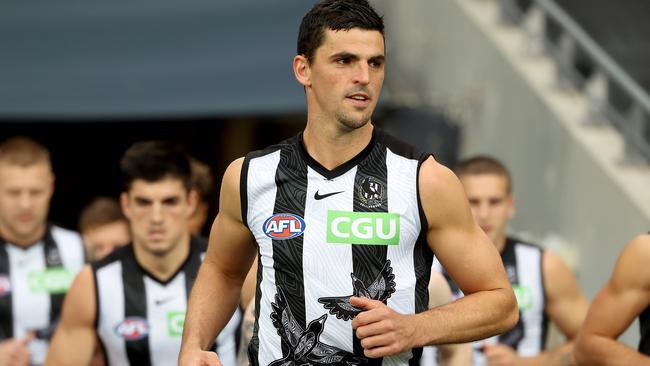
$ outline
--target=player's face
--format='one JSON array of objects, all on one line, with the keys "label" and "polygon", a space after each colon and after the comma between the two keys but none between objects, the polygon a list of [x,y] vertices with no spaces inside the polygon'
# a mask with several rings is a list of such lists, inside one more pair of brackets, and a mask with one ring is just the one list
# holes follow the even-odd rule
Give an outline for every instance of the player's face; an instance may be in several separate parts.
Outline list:
[{"label": "player's face", "polygon": [[122,194],[121,201],[124,213],[130,221],[134,244],[155,255],[165,255],[189,235],[187,228],[187,220],[194,210],[196,203],[196,196],[187,192],[180,179],[170,178],[154,182],[149,182],[139,179],[133,182],[129,191]]},{"label": "player's face", "polygon": [[459,177],[463,185],[470,204],[473,216],[478,225],[483,229],[491,240],[498,246],[502,245],[504,242],[508,222],[512,217],[514,213],[514,199],[512,195],[508,193],[508,185],[507,178],[503,176],[495,174],[481,174],[477,175],[463,175]]},{"label": "player's face", "polygon": [[2,162],[0,166],[0,231],[7,240],[20,244],[36,242],[44,232],[51,198],[53,193],[54,179],[50,165],[44,162],[25,166],[15,165]]},{"label": "player's face", "polygon": [[329,29],[325,31],[323,43],[316,51],[311,64],[306,66],[308,77],[305,79],[311,116],[321,119],[335,120],[345,128],[352,130],[362,127],[369,122],[379,98],[384,78],[384,63],[385,59],[384,40],[380,32],[354,28],[349,30],[334,31]]},{"label": "player's face", "polygon": [[95,260],[101,259],[112,252],[116,248],[124,245],[130,242],[130,231],[128,223],[125,221],[121,220],[88,229],[83,234],[84,242],[87,246],[90,253],[92,253]]}]

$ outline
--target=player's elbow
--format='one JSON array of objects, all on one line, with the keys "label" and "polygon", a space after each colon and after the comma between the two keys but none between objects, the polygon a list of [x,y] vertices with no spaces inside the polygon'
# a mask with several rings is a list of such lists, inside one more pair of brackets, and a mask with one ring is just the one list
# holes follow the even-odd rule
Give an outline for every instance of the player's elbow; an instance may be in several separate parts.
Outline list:
[{"label": "player's elbow", "polygon": [[505,298],[503,308],[502,318],[501,325],[502,328],[500,333],[507,332],[515,326],[519,320],[519,312],[517,302],[513,292],[511,289],[509,289],[502,291],[506,294],[504,296]]},{"label": "player's elbow", "polygon": [[574,347],[574,358],[577,365],[593,365],[596,361],[595,357],[597,358],[598,351],[597,347],[594,347],[594,341],[593,336],[583,332],[581,332],[578,336],[575,342]]}]

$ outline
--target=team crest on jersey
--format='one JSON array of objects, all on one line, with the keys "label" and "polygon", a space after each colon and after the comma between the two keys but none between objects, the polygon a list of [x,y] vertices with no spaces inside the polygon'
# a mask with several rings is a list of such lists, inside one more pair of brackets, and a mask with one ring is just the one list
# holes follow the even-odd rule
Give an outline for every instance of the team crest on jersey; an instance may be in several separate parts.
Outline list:
[{"label": "team crest on jersey", "polygon": [[2,297],[11,293],[12,286],[11,285],[11,281],[8,275],[0,275],[0,297]]},{"label": "team crest on jersey", "polygon": [[375,208],[381,206],[384,197],[385,189],[383,185],[373,177],[365,177],[361,182],[358,188],[358,195],[361,205],[367,208]]},{"label": "team crest on jersey", "polygon": [[287,213],[279,213],[268,218],[263,225],[263,231],[269,238],[277,240],[286,240],[294,238],[301,235],[305,229],[305,221],[299,216]]},{"label": "team crest on jersey", "polygon": [[128,317],[115,326],[114,330],[116,334],[127,341],[135,341],[146,337],[149,333],[150,328],[148,322],[145,318],[139,317]]}]

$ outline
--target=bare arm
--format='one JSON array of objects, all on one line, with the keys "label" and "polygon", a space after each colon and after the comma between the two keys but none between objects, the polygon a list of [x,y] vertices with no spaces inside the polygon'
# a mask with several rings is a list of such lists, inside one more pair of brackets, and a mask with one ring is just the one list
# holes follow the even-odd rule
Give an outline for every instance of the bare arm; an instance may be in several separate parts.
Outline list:
[{"label": "bare arm", "polygon": [[466,296],[454,302],[417,315],[419,344],[431,344],[460,343],[484,338],[507,331],[516,323],[518,315],[514,294],[506,275],[499,253],[473,219],[464,191],[459,181],[451,171],[430,158],[421,166],[420,181],[420,191],[423,208],[429,224],[427,238],[429,244],[443,266],[455,281]]},{"label": "bare arm", "polygon": [[96,341],[95,318],[96,314],[95,292],[92,269],[87,265],[76,277],[64,301],[61,320],[55,332],[50,345],[45,363],[46,366],[67,365],[88,365],[95,349]]},{"label": "bare arm", "polygon": [[[443,366],[462,366],[471,365],[472,361],[472,347],[471,343],[464,343],[460,344],[452,344],[440,345],[437,347],[438,351],[438,365]],[[429,308],[434,308],[448,303],[453,300],[451,290],[444,276],[433,269],[429,284]]]},{"label": "bare arm", "polygon": [[568,341],[554,349],[543,352],[534,357],[519,357],[513,349],[505,345],[501,345],[486,347],[486,356],[490,365],[506,365],[510,364],[523,365],[576,365],[573,356],[573,340],[577,335],[587,313],[588,307],[588,302],[578,287],[576,279],[571,271],[560,257],[549,251],[544,252],[542,269],[545,287],[546,303],[546,310],[549,317],[559,328],[566,337]]},{"label": "bare arm", "polygon": [[251,234],[241,219],[239,187],[240,175],[243,159],[238,159],[229,166],[225,173],[221,187],[219,212],[212,226],[207,254],[197,276],[190,296],[185,323],[179,360],[182,365],[201,365],[201,360],[210,360],[211,364],[219,365],[216,360],[216,355],[203,352],[209,348],[216,336],[227,323],[240,300],[241,289],[256,252]]},{"label": "bare arm", "polygon": [[632,240],[623,251],[618,260],[612,276],[609,281],[596,297],[591,306],[583,327],[576,342],[575,355],[579,365],[650,365],[650,358],[615,340],[650,303],[650,243],[650,236],[644,235]]},{"label": "bare arm", "polygon": [[428,222],[427,241],[443,265],[467,296],[448,304],[414,315],[398,314],[379,301],[356,297],[349,299],[352,305],[365,310],[353,320],[352,325],[361,341],[366,356],[376,358],[403,352],[420,346],[468,342],[501,333],[511,328],[517,323],[518,315],[514,294],[506,276],[500,256],[494,246],[474,221],[463,189],[459,181],[451,171],[430,158],[421,167],[419,178],[419,190],[423,208]]}]

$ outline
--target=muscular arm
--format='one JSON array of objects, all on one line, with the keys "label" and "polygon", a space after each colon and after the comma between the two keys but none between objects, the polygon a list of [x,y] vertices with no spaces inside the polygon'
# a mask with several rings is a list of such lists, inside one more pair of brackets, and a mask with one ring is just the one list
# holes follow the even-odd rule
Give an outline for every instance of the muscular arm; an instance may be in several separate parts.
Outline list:
[{"label": "muscular arm", "polygon": [[486,349],[486,357],[495,365],[508,364],[527,365],[531,366],[538,365],[574,365],[573,350],[574,346],[573,340],[577,335],[588,310],[588,302],[578,287],[576,280],[573,274],[560,257],[548,251],[544,252],[542,269],[545,287],[546,303],[546,310],[549,317],[559,328],[566,337],[567,342],[553,349],[541,353],[534,357],[518,357],[514,349],[504,345],[492,346]]},{"label": "muscular arm", "polygon": [[209,348],[218,333],[227,323],[240,300],[241,288],[256,253],[252,236],[241,220],[239,186],[242,158],[232,163],[225,172],[221,188],[219,213],[212,226],[207,254],[197,276],[190,296],[184,328],[180,358],[182,364],[194,364],[198,359],[191,356]]},{"label": "muscular arm", "polygon": [[515,325],[518,317],[514,294],[506,276],[501,259],[494,246],[474,221],[463,188],[453,173],[430,158],[422,165],[419,178],[419,190],[423,208],[428,222],[427,241],[442,264],[467,296],[448,304],[413,315],[398,314],[381,302],[361,297],[351,297],[350,304],[365,310],[353,320],[352,325],[356,330],[367,357],[382,357],[402,352],[420,346],[468,342],[504,332]]},{"label": "muscular arm", "polygon": [[650,358],[615,340],[650,303],[650,243],[650,236],[644,235],[632,240],[623,251],[618,260],[612,276],[609,281],[596,297],[592,304],[582,329],[577,339],[575,355],[579,365],[621,365],[650,365]]},{"label": "muscular arm", "polygon": [[96,313],[95,290],[92,269],[87,265],[76,277],[65,299],[62,311],[61,320],[55,332],[50,345],[45,363],[46,366],[67,365],[86,365],[90,362],[96,343],[95,317]]},{"label": "muscular arm", "polygon": [[518,315],[515,298],[505,272],[500,256],[492,243],[474,221],[463,189],[459,181],[451,171],[430,158],[422,165],[420,175],[420,193],[423,207],[428,223],[427,241],[441,263],[462,290],[466,296],[452,303],[416,315],[418,327],[418,344],[430,344],[460,343],[484,338],[507,331],[516,323]]},{"label": "muscular arm", "polygon": [[[443,366],[464,366],[472,364],[472,348],[471,343],[464,343],[462,344],[450,344],[438,346],[438,365]],[[447,282],[442,274],[434,270],[432,272],[429,284],[429,308],[434,308],[448,303],[453,300],[451,291]]]}]

